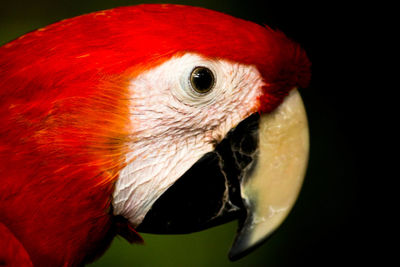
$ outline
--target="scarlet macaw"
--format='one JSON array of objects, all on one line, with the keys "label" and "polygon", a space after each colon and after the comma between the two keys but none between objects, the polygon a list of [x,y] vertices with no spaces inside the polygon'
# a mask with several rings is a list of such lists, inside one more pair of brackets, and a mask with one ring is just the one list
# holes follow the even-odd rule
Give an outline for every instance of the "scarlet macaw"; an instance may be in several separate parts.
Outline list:
[{"label": "scarlet macaw", "polygon": [[111,9],[65,20],[27,34],[0,47],[0,260],[4,265],[39,266],[74,266],[90,262],[103,253],[116,235],[121,235],[131,242],[142,242],[139,232],[164,233],[183,233],[197,231],[235,219],[239,219],[239,231],[229,255],[234,260],[261,242],[282,222],[296,199],[305,171],[308,152],[308,133],[306,116],[297,87],[306,87],[310,77],[310,63],[304,51],[281,32],[227,15],[197,7],[155,4]]}]

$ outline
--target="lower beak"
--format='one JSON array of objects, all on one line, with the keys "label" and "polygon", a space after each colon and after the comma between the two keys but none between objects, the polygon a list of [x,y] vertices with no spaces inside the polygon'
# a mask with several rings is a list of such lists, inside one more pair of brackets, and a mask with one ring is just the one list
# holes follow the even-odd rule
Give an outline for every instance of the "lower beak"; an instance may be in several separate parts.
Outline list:
[{"label": "lower beak", "polygon": [[241,184],[241,195],[248,215],[240,224],[240,228],[229,254],[231,260],[238,259],[264,241],[284,220],[293,206],[297,197],[302,184],[308,159],[309,141],[308,125],[305,111],[301,97],[297,90],[293,90],[285,100],[274,112],[261,115],[259,129],[259,149],[257,162],[253,174],[243,180]]},{"label": "lower beak", "polygon": [[260,115],[256,113],[246,119],[228,133],[226,137],[216,146],[215,150],[206,154],[180,178],[154,203],[152,207],[136,230],[142,232],[164,234],[180,234],[198,231],[239,218],[239,229],[233,245],[229,253],[229,259],[235,260],[240,258],[263,242],[283,221],[294,204],[302,184],[308,158],[309,141],[306,114],[301,98],[297,90],[293,90],[279,107],[271,113]]}]

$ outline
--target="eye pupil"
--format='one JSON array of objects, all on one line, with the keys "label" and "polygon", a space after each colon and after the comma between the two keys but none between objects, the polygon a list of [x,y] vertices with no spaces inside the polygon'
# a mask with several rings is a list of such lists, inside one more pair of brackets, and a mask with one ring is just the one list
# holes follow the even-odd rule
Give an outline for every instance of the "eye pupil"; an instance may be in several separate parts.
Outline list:
[{"label": "eye pupil", "polygon": [[195,91],[202,94],[207,93],[213,88],[215,79],[213,74],[211,70],[205,67],[197,67],[193,69],[193,70],[190,77],[190,81],[192,86]]}]

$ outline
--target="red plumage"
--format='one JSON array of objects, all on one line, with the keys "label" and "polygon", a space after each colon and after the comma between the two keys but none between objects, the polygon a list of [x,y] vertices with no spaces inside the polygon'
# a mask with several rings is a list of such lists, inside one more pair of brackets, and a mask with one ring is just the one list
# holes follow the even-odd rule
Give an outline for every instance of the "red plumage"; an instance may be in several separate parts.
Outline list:
[{"label": "red plumage", "polygon": [[256,65],[265,80],[265,93],[260,100],[260,110],[266,112],[273,110],[293,86],[306,86],[309,79],[309,62],[303,50],[281,33],[259,25],[216,12],[200,8],[174,5],[142,5],[98,12],[62,21],[22,36],[0,48],[0,227],[0,236],[13,235],[16,241],[20,242],[34,264],[42,266],[75,265],[88,261],[103,252],[118,230],[110,212],[110,204],[114,183],[123,167],[130,135],[128,111],[128,83],[135,75],[160,63],[179,53],[194,52],[209,57],[222,58],[246,64]]}]

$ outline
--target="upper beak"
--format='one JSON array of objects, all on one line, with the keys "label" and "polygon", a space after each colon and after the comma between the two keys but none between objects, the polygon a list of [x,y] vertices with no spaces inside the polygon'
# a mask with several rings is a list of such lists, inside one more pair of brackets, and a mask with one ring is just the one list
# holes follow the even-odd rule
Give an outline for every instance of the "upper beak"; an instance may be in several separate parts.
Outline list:
[{"label": "upper beak", "polygon": [[302,184],[308,159],[309,141],[306,113],[300,96],[297,90],[293,90],[279,107],[271,113],[265,114],[254,114],[243,121],[228,133],[226,137],[216,146],[215,150],[206,154],[167,190],[153,205],[141,224],[137,227],[137,231],[142,232],[171,234],[182,233],[188,233],[201,230],[239,218],[239,229],[233,245],[229,253],[229,259],[235,260],[241,257],[265,240],[283,221],[294,204]]},{"label": "upper beak", "polygon": [[305,109],[301,97],[297,90],[293,90],[273,113],[263,114],[260,119],[259,130],[259,149],[257,162],[253,174],[242,181],[241,186],[241,195],[247,211],[247,215],[239,230],[234,243],[229,253],[229,258],[233,260],[241,257],[268,237],[284,220],[293,206],[300,190],[306,170],[309,148],[309,136],[307,119]]}]

